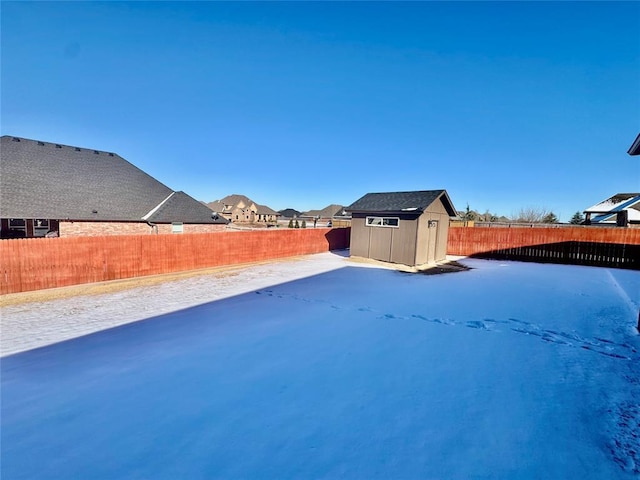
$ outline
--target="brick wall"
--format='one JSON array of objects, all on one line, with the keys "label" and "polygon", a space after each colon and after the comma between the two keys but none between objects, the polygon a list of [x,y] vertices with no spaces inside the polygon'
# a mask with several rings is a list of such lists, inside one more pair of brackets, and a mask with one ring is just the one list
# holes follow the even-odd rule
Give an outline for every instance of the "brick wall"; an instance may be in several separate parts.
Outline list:
[{"label": "brick wall", "polygon": [[[61,221],[59,232],[61,237],[76,237],[99,236],[126,235],[142,235],[155,233],[153,229],[147,224],[142,222],[81,222]],[[219,232],[225,230],[225,225],[210,224],[183,224],[183,233],[204,233]],[[170,224],[157,224],[157,232],[161,234],[172,234],[172,227]]]}]

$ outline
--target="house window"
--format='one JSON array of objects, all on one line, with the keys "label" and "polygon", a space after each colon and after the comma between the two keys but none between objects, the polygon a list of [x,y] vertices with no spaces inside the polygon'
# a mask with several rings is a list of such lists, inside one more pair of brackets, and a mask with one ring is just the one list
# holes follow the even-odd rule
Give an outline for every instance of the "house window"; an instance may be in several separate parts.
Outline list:
[{"label": "house window", "polygon": [[172,233],[183,233],[183,223],[181,222],[172,222]]},{"label": "house window", "polygon": [[399,228],[399,217],[375,217],[366,217],[366,225],[372,227],[388,227]]},{"label": "house window", "polygon": [[34,237],[44,237],[49,231],[50,230],[49,225],[49,220],[47,219],[35,219],[34,222]]},{"label": "house window", "polygon": [[12,217],[9,221],[9,228],[13,233],[16,237],[26,237],[26,219],[13,219]]}]

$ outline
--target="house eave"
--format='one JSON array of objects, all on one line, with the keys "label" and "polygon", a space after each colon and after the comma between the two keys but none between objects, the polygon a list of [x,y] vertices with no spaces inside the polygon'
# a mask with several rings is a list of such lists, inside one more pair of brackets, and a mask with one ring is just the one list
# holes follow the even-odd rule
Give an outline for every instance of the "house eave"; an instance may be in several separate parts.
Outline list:
[{"label": "house eave", "polygon": [[632,156],[640,155],[640,132],[629,149],[627,153]]}]

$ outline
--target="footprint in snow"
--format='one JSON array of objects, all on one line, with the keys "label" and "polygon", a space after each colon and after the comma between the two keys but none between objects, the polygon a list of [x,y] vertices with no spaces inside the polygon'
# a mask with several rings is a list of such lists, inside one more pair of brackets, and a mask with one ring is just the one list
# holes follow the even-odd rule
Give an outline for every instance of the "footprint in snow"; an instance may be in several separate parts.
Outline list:
[{"label": "footprint in snow", "polygon": [[476,329],[488,330],[487,326],[484,322],[480,321],[466,321],[465,326]]}]

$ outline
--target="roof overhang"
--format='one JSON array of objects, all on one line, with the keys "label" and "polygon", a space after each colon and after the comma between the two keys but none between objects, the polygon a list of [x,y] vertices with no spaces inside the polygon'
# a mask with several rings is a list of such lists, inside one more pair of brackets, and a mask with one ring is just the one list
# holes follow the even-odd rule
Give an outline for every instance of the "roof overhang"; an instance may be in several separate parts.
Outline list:
[{"label": "roof overhang", "polygon": [[638,134],[638,135],[633,143],[629,149],[627,153],[630,155],[634,156],[636,155],[640,155],[640,134]]},{"label": "roof overhang", "polygon": [[[614,213],[624,209],[628,209],[639,203],[640,203],[640,194],[634,193],[630,194],[618,194],[608,199],[588,208],[583,211],[585,213],[598,213],[596,214]],[[619,200],[613,200],[617,197],[621,197]]]}]

